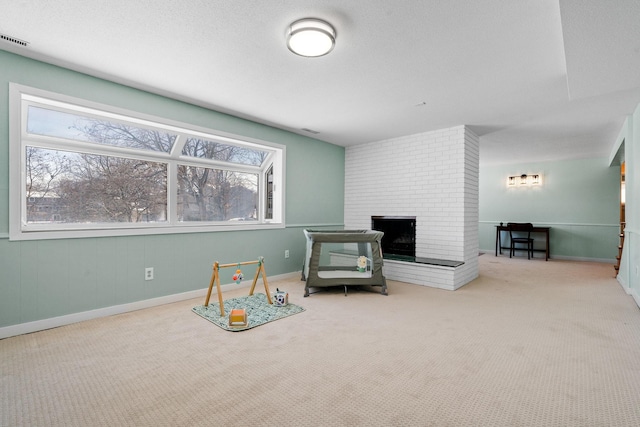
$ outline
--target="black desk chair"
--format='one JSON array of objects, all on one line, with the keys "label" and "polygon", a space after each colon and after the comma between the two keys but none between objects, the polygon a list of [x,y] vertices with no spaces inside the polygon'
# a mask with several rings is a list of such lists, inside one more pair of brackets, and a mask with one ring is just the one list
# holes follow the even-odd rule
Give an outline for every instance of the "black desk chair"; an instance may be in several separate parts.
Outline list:
[{"label": "black desk chair", "polygon": [[533,239],[530,237],[533,226],[531,223],[508,223],[507,227],[509,231],[510,243],[510,259],[515,254],[515,250],[522,249],[515,246],[520,244],[526,245],[528,259],[533,258]]}]

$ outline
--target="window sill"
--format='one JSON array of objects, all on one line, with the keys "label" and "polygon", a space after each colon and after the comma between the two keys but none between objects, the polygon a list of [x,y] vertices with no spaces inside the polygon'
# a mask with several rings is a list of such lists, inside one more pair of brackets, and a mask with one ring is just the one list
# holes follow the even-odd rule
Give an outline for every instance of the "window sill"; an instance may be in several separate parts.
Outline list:
[{"label": "window sill", "polygon": [[244,222],[240,223],[219,225],[188,225],[159,227],[155,225],[152,227],[136,227],[105,229],[61,230],[39,231],[25,231],[9,234],[9,241],[19,241],[80,238],[103,237],[134,236],[197,233],[208,233],[234,231],[244,231],[274,229],[280,229],[285,228],[285,223],[264,223],[248,224]]}]

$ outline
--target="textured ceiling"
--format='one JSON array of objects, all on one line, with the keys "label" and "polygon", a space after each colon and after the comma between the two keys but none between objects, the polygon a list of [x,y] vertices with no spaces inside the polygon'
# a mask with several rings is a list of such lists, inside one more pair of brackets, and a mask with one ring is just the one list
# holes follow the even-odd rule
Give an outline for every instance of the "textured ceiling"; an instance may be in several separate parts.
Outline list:
[{"label": "textured ceiling", "polygon": [[[608,156],[625,118],[640,102],[640,1],[635,0],[604,2],[600,0],[395,0],[256,1],[92,0],[0,0],[0,33],[30,42],[26,48],[0,41],[0,48],[136,87],[337,144],[347,146],[464,124],[469,125],[481,136],[481,161],[483,165]],[[336,49],[320,59],[294,56],[285,46],[285,27],[301,17],[319,17],[332,23],[337,31]],[[317,135],[308,134],[303,128],[315,130]]]}]

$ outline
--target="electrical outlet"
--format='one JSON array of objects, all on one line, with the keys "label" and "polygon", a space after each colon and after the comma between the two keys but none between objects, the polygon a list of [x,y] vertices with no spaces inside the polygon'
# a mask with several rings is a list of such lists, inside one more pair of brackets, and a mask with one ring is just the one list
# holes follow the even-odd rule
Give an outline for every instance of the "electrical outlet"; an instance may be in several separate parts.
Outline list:
[{"label": "electrical outlet", "polygon": [[154,268],[152,267],[148,267],[150,268],[145,268],[145,279],[146,281],[153,280],[154,278]]},{"label": "electrical outlet", "polygon": [[284,256],[286,260],[287,259],[289,258],[289,250],[285,250]]}]

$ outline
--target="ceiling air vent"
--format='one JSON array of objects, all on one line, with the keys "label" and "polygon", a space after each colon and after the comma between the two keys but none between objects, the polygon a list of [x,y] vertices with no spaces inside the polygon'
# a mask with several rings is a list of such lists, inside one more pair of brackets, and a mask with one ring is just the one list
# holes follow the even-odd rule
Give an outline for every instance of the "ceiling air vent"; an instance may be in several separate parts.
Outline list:
[{"label": "ceiling air vent", "polygon": [[300,130],[302,130],[309,133],[314,134],[318,134],[321,132],[317,131],[307,128],[303,128]]},{"label": "ceiling air vent", "polygon": [[25,41],[4,34],[0,34],[0,40],[6,41],[12,43],[17,44],[24,47],[28,46],[29,43]]}]

